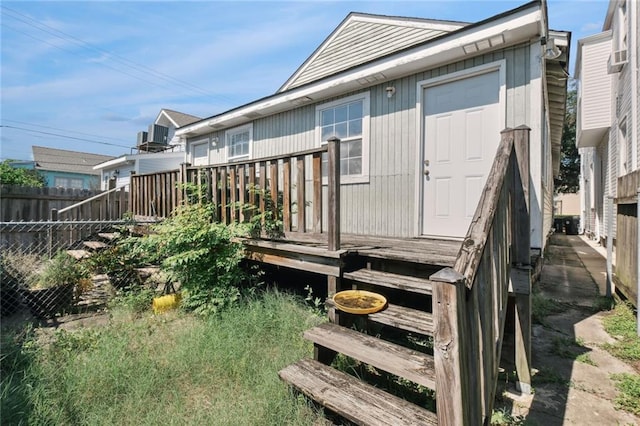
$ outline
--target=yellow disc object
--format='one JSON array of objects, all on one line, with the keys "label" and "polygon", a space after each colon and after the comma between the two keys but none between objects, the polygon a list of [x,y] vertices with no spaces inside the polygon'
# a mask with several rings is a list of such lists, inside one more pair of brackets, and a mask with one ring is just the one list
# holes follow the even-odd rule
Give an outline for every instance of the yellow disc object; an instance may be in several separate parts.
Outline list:
[{"label": "yellow disc object", "polygon": [[347,290],[336,293],[333,297],[333,300],[337,308],[345,312],[355,314],[369,314],[377,312],[381,310],[386,306],[387,302],[386,298],[379,294],[363,290]]},{"label": "yellow disc object", "polygon": [[179,306],[181,299],[181,295],[182,294],[178,293],[171,294],[154,298],[152,305],[154,313],[157,314],[165,312],[169,310],[177,308]]}]

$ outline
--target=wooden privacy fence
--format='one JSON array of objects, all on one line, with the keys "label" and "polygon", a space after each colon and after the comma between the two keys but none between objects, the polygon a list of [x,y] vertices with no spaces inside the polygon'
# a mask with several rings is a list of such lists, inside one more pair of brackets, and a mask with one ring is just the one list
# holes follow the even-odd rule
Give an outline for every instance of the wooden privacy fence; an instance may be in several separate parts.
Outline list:
[{"label": "wooden privacy fence", "polygon": [[183,182],[181,175],[181,170],[171,170],[148,174],[138,175],[133,172],[131,174],[130,181],[131,189],[130,194],[131,210],[134,215],[152,217],[168,217],[175,208],[181,204],[183,191],[181,191],[178,184]]},{"label": "wooden privacy fence", "polygon": [[0,221],[6,222],[17,221],[39,221],[48,220],[52,209],[61,209],[74,204],[101,193],[101,191],[96,191],[65,188],[51,188],[47,187],[41,188],[28,187],[13,185],[0,185],[0,199],[2,199],[0,206],[1,212],[0,217]]},{"label": "wooden privacy fence", "polygon": [[54,221],[61,220],[92,221],[104,221],[119,220],[123,218],[123,215],[129,211],[129,198],[126,190],[128,185],[126,185],[109,190],[61,209],[51,209],[50,219]]},{"label": "wooden privacy fence", "polygon": [[640,169],[618,178],[617,197],[615,201],[617,205],[616,230],[616,262],[614,274],[615,287],[637,307],[638,303],[638,252],[640,244],[638,237],[639,228],[638,215],[638,192],[640,188]]},{"label": "wooden privacy fence", "polygon": [[475,214],[453,268],[446,268],[429,277],[433,280],[434,356],[438,396],[437,401],[438,420],[440,424],[485,424],[491,415],[496,389],[509,293],[515,294],[516,327],[516,366],[519,387],[524,392],[530,392],[531,274],[530,255],[529,178],[529,127],[503,130],[499,148]]},{"label": "wooden privacy fence", "polygon": [[328,210],[323,213],[323,153],[327,153],[327,171],[339,171],[339,139],[333,138],[323,147],[294,153],[257,159],[205,166],[192,166],[184,163],[180,170],[131,176],[131,206],[133,215],[167,217],[179,205],[186,201],[208,200],[218,207],[217,214],[222,223],[248,222],[252,216],[271,210],[282,223],[284,235],[295,233],[322,233],[338,227],[337,215],[339,210],[339,176],[329,176],[326,195]]}]

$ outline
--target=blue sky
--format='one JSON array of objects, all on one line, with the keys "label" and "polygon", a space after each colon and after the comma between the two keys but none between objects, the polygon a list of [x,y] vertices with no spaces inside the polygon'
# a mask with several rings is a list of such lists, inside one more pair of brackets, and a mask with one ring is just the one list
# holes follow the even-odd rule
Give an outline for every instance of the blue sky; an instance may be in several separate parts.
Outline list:
[{"label": "blue sky", "polygon": [[[129,153],[138,133],[154,121],[162,107],[204,117],[210,116],[275,92],[280,86],[351,11],[390,15],[476,22],[522,5],[525,1],[424,1],[302,1],[290,2],[256,1],[159,2],[45,1],[1,2],[1,98],[0,158],[31,159],[31,146],[35,145],[113,155]],[[571,62],[576,60],[576,40],[601,31],[608,0],[548,0],[550,28],[572,31]]]}]

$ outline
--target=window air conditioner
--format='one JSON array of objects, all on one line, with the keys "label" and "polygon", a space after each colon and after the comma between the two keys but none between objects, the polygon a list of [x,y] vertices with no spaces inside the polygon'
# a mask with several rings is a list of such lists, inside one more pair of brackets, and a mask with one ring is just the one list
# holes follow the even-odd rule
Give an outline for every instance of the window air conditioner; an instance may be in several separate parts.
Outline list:
[{"label": "window air conditioner", "polygon": [[627,53],[627,49],[623,50],[619,50],[613,51],[609,58],[608,63],[608,74],[611,74],[620,72],[624,64],[628,63]]}]

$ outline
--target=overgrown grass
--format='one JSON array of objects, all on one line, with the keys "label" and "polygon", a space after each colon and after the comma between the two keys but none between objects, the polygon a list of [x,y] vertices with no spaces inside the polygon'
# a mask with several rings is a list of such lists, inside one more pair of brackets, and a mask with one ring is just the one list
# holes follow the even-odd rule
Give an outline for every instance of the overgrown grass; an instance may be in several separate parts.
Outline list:
[{"label": "overgrown grass", "polygon": [[561,303],[543,296],[535,287],[532,292],[532,321],[537,324],[546,325],[546,318],[552,314],[561,312],[566,308]]},{"label": "overgrown grass", "polygon": [[602,347],[618,358],[628,361],[640,361],[640,338],[637,334],[636,327],[636,319],[631,304],[618,304],[609,315],[603,319],[603,324],[606,331],[618,340],[613,344],[607,344]]},{"label": "overgrown grass", "polygon": [[323,416],[304,399],[297,397],[278,379],[277,370],[312,353],[312,346],[302,338],[302,331],[323,320],[299,300],[272,290],[245,303],[205,319],[176,312],[161,316],[146,314],[134,316],[130,310],[115,310],[110,325],[99,329],[81,329],[73,332],[57,331],[48,345],[36,340],[30,333],[5,337],[2,347],[2,424],[144,425],[168,424],[255,425],[290,424],[317,424]]},{"label": "overgrown grass", "polygon": [[620,392],[615,400],[616,407],[640,416],[640,376],[631,374],[616,374],[611,377],[616,383],[616,387]]}]

